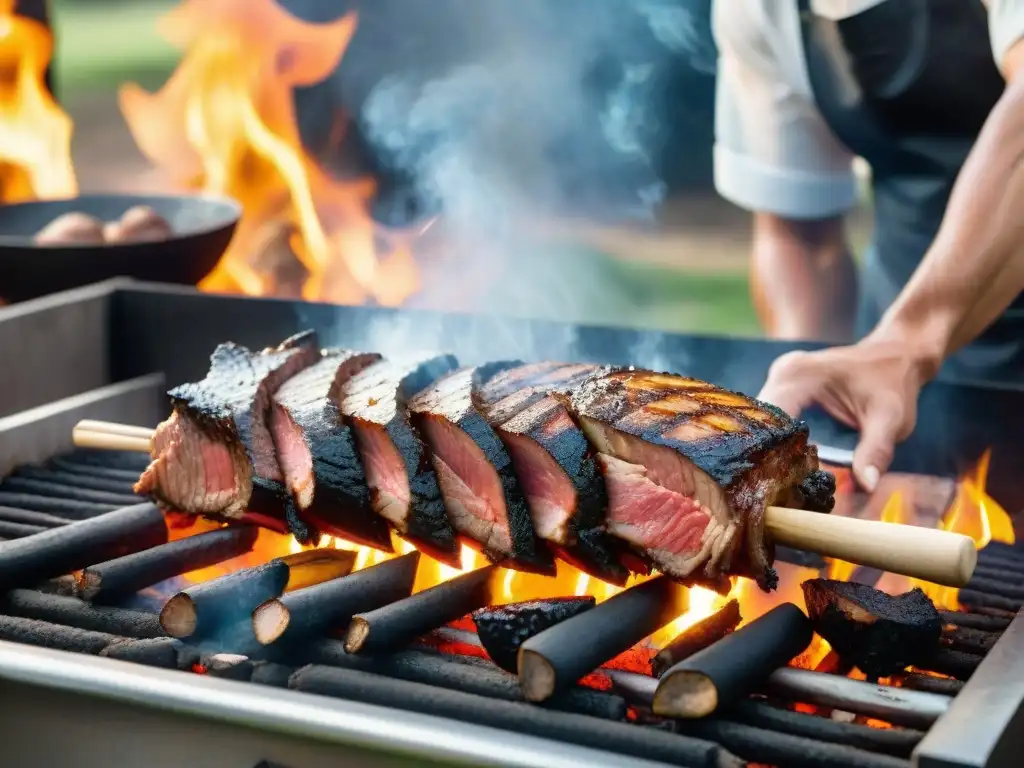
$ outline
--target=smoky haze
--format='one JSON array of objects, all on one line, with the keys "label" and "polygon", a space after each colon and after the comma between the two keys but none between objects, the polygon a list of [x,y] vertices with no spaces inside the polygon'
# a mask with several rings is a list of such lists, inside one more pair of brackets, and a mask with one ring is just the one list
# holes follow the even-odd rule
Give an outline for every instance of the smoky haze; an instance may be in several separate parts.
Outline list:
[{"label": "smoky haze", "polygon": [[[350,0],[347,7],[359,13],[359,29],[331,83],[299,95],[298,108],[304,136],[313,138],[329,121],[323,110],[344,104],[377,171],[388,180],[374,214],[385,224],[401,226],[442,213],[439,246],[422,248],[424,288],[413,305],[600,321],[599,306],[614,287],[600,270],[589,269],[579,257],[552,252],[537,242],[535,222],[582,218],[601,221],[651,221],[668,190],[694,174],[692,144],[707,155],[709,73],[714,71],[714,50],[710,35],[710,0]],[[284,1],[290,11],[315,22],[337,17],[339,4],[322,0]]]}]

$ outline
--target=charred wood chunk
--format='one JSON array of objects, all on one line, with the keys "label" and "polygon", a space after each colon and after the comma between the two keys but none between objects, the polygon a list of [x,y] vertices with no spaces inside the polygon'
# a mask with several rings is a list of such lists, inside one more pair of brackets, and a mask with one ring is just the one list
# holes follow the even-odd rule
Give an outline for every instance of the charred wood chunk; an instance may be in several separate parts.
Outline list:
[{"label": "charred wood chunk", "polygon": [[472,614],[481,643],[494,663],[511,674],[517,674],[517,656],[519,648],[527,639],[559,623],[582,613],[596,605],[595,597],[585,596],[547,599],[479,609]]},{"label": "charred wood chunk", "polygon": [[389,604],[409,596],[412,590],[420,557],[417,551],[356,572],[348,576],[334,579],[293,591],[264,603],[255,610],[252,617],[254,635],[261,644],[268,645],[283,639],[289,642],[326,633],[333,628],[345,627],[353,615]]},{"label": "charred wood chunk", "polygon": [[703,718],[740,700],[765,683],[769,676],[805,650],[813,637],[810,623],[802,611],[793,603],[783,603],[749,624],[672,667],[662,676],[653,699],[652,708],[656,714],[668,717]]},{"label": "charred wood chunk", "polygon": [[496,570],[494,566],[488,566],[460,576],[379,608],[353,616],[346,635],[345,647],[349,653],[389,651],[405,645],[421,635],[459,618],[491,602],[493,597],[493,582]]},{"label": "charred wood chunk", "polygon": [[733,599],[717,612],[683,631],[655,656],[652,665],[653,672],[659,677],[675,664],[705,649],[735,630],[742,619],[738,601]]},{"label": "charred wood chunk", "polygon": [[253,568],[246,569],[190,587],[169,599],[160,614],[160,623],[169,636],[180,638],[211,638],[226,631],[231,627],[249,618],[253,610],[264,602],[282,594],[288,583],[289,567],[283,560],[277,559]]},{"label": "charred wood chunk", "polygon": [[599,605],[562,622],[524,641],[519,650],[517,667],[524,694],[529,701],[540,702],[569,687],[604,663],[630,648],[683,613],[688,607],[688,590],[663,575],[625,590]]},{"label": "charred wood chunk", "polygon": [[141,551],[167,542],[168,532],[162,513],[152,504],[139,504],[6,543],[0,552],[0,592],[16,587],[35,585],[47,579],[67,574],[95,563]]},{"label": "charred wood chunk", "polygon": [[114,603],[152,585],[187,572],[213,565],[250,551],[255,543],[259,529],[253,526],[243,526],[235,528],[226,528],[194,535],[91,566],[81,573],[78,582],[81,598],[96,603]]},{"label": "charred wood chunk", "polygon": [[854,664],[868,676],[888,676],[919,662],[938,647],[942,629],[942,622],[934,605],[921,589],[916,589],[898,596],[892,596],[866,585],[825,579],[815,579],[804,582],[802,586],[808,611],[816,631],[829,642],[842,658]]},{"label": "charred wood chunk", "polygon": [[16,589],[6,594],[0,602],[0,608],[5,614],[129,638],[160,638],[165,634],[155,614],[115,607],[91,605],[75,597],[44,593],[39,591]]}]

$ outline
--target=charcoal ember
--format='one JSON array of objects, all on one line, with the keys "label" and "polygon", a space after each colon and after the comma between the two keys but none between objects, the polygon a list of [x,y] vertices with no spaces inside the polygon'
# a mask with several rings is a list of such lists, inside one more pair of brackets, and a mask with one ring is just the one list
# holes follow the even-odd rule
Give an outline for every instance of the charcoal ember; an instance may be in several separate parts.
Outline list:
[{"label": "charcoal ember", "polygon": [[892,596],[866,585],[825,579],[811,579],[802,584],[807,609],[815,629],[845,661],[853,664],[868,676],[888,676],[924,659],[938,647],[942,629],[942,621],[934,605],[921,589],[916,588],[899,596]]},{"label": "charcoal ember", "polygon": [[591,596],[544,599],[479,609],[472,614],[481,643],[496,665],[513,674],[517,674],[517,656],[519,648],[526,640],[559,623],[582,613],[596,605],[596,600]]}]

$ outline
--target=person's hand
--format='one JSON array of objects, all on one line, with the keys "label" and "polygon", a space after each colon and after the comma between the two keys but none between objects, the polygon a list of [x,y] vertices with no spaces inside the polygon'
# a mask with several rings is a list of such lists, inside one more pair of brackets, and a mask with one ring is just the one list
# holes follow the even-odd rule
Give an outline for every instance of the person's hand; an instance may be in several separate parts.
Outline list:
[{"label": "person's hand", "polygon": [[915,427],[918,394],[932,371],[907,344],[886,340],[874,340],[869,337],[855,345],[812,352],[791,352],[777,359],[758,398],[775,405],[796,418],[809,406],[816,403],[838,420],[860,432],[860,439],[854,453],[853,472],[859,484],[873,492],[880,477],[889,467],[896,443],[907,438]]}]

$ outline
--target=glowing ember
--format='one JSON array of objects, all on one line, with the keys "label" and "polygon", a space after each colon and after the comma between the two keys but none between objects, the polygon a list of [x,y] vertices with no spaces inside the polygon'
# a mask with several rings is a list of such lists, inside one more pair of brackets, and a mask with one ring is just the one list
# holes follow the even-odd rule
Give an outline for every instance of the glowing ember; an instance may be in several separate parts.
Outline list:
[{"label": "glowing ember", "polygon": [[0,0],[0,202],[16,202],[37,199],[53,199],[74,196],[77,192],[77,183],[71,159],[72,122],[54,100],[45,85],[45,73],[52,57],[53,39],[49,30],[39,22],[15,14],[15,0]]},{"label": "glowing ember", "polygon": [[373,179],[335,180],[302,148],[293,102],[295,88],[320,83],[335,70],[357,26],[354,14],[322,26],[299,21],[270,0],[187,0],[161,20],[161,33],[185,52],[180,65],[160,91],[153,95],[130,83],[120,90],[120,105],[139,149],[154,163],[185,184],[205,192],[228,195],[242,202],[244,214],[229,251],[201,287],[206,290],[254,294],[287,293],[293,287],[306,299],[352,304],[373,300],[382,305],[398,305],[418,289],[418,274],[410,249],[397,234],[382,231],[369,216],[368,205],[376,190]]},{"label": "glowing ember", "polygon": [[[684,630],[721,609],[730,598],[740,601],[743,625],[754,620],[781,603],[790,601],[804,608],[802,581],[820,576],[817,570],[776,562],[780,588],[771,594],[762,592],[753,581],[736,577],[729,594],[724,596],[702,588],[691,588],[688,611],[654,634],[647,643],[653,649],[660,648]],[[987,453],[974,471],[959,482],[955,499],[940,524],[943,529],[970,534],[980,547],[992,540],[1014,542],[1012,522],[1006,512],[984,492],[989,458]],[[496,603],[520,601],[570,595],[592,595],[599,603],[620,592],[622,588],[601,582],[559,560],[555,577],[504,570],[498,572]],[[263,530],[250,554],[222,564],[186,575],[189,581],[200,581],[304,549],[294,538]],[[482,554],[464,545],[461,558],[461,568],[452,568],[424,556],[421,560],[414,588],[415,593],[488,564]],[[943,609],[957,610],[957,591],[885,573],[876,586],[895,595],[919,585]],[[320,545],[356,551],[355,571],[414,550],[409,543],[394,537],[394,556],[336,538],[324,537]],[[824,669],[835,662],[829,643],[816,635],[808,649],[793,664],[808,669]],[[914,524],[912,505],[907,503],[902,492],[896,491],[886,499],[879,518],[888,523]],[[218,524],[170,515],[173,539],[212,529]],[[829,578],[848,579],[853,576],[857,566],[840,561],[831,561],[826,572]],[[634,577],[629,584],[639,583],[654,576]]]}]

